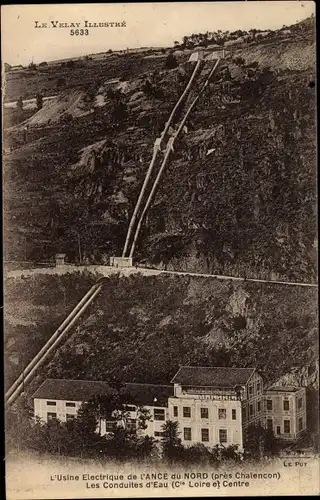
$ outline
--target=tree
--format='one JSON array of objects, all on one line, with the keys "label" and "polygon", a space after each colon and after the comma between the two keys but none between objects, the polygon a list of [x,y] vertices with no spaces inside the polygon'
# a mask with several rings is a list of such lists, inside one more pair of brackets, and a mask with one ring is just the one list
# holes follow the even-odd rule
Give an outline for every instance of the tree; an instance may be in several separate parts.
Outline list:
[{"label": "tree", "polygon": [[153,454],[155,447],[155,442],[154,438],[149,436],[145,436],[145,437],[138,441],[136,449],[136,457],[139,459],[143,459],[149,457]]},{"label": "tree", "polygon": [[210,459],[213,464],[217,465],[223,462],[232,461],[236,463],[240,462],[242,458],[242,454],[238,451],[238,445],[231,445],[226,447],[222,445],[218,444],[213,447]]},{"label": "tree", "polygon": [[32,442],[32,423],[33,409],[25,395],[22,394],[18,401],[11,406],[7,411],[5,417],[5,422],[6,432],[5,436],[7,449],[20,451],[28,448]]},{"label": "tree", "polygon": [[178,63],[176,58],[171,52],[167,57],[166,59],[165,66],[168,69],[173,69],[177,67],[178,65]]},{"label": "tree", "polygon": [[281,446],[280,442],[275,436],[272,430],[265,430],[264,442],[264,446],[265,454],[269,456],[273,456],[278,455],[281,448]]},{"label": "tree", "polygon": [[194,445],[184,448],[182,455],[182,459],[183,463],[188,464],[188,463],[192,464],[205,465],[210,462],[211,454],[208,448],[201,443],[199,443]]},{"label": "tree", "polygon": [[246,455],[256,459],[260,459],[266,455],[277,455],[279,451],[280,447],[280,443],[276,438],[271,430],[267,430],[260,424],[256,425],[252,423],[248,428],[246,433],[244,445],[246,451]]},{"label": "tree", "polygon": [[85,97],[85,101],[88,103],[92,103],[94,100],[97,93],[97,85],[95,84],[89,84],[86,89]]},{"label": "tree", "polygon": [[250,424],[247,429],[244,441],[244,447],[247,455],[256,459],[262,458],[264,454],[264,443],[265,429],[260,425]]},{"label": "tree", "polygon": [[43,106],[43,98],[42,94],[38,93],[36,97],[37,109],[40,110]]},{"label": "tree", "polygon": [[22,112],[23,110],[23,100],[21,96],[20,96],[16,103],[16,106],[19,112]]},{"label": "tree", "polygon": [[161,439],[162,449],[162,453],[163,457],[171,463],[180,459],[181,459],[183,451],[183,446],[181,443],[181,439],[177,436],[179,435],[178,428],[179,422],[167,421],[162,427],[164,434]]},{"label": "tree", "polygon": [[127,106],[123,101],[119,101],[114,104],[114,107],[111,112],[111,119],[114,125],[118,127],[127,119],[128,115],[128,110]]},{"label": "tree", "polygon": [[[110,386],[109,391],[103,395],[92,398],[89,402],[82,405],[79,411],[78,416],[74,423],[74,432],[82,434],[81,442],[89,443],[93,443],[92,453],[99,456],[103,455],[112,456],[118,460],[122,460],[136,457],[141,459],[150,455],[154,447],[154,439],[147,437],[139,438],[136,431],[147,427],[146,422],[150,417],[149,411],[142,407],[137,407],[137,426],[131,427],[128,423],[129,413],[127,410],[127,405],[131,400],[130,394],[124,386],[114,387]],[[100,427],[103,420],[114,423],[107,436],[101,436],[95,431]],[[88,454],[88,445],[85,450]]]}]

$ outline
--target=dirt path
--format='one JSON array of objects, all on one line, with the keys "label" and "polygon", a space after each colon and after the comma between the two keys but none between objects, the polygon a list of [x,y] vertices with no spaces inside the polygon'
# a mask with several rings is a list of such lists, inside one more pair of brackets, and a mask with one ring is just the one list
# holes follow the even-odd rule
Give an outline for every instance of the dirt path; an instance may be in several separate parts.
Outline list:
[{"label": "dirt path", "polygon": [[89,272],[93,274],[100,274],[104,276],[110,276],[115,274],[119,274],[122,276],[129,276],[133,274],[139,273],[145,276],[157,275],[161,274],[180,275],[209,278],[213,278],[223,280],[241,281],[278,284],[292,286],[318,287],[318,284],[281,281],[273,280],[267,280],[229,276],[188,272],[178,271],[170,271],[137,267],[118,268],[110,266],[96,265],[81,266],[69,265],[65,265],[60,267],[44,268],[39,268],[23,270],[15,270],[6,272],[4,277],[24,277],[44,274],[53,275],[61,275],[69,273],[82,272]]}]

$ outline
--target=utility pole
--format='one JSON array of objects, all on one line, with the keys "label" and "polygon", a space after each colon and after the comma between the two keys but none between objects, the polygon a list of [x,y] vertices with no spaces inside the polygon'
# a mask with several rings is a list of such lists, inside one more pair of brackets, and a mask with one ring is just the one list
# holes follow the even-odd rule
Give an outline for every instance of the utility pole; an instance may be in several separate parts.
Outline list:
[{"label": "utility pole", "polygon": [[27,262],[27,238],[28,237],[24,236],[24,252],[25,262]]},{"label": "utility pole", "polygon": [[78,242],[78,247],[79,255],[80,265],[82,262],[82,258],[81,247],[80,234],[81,233],[77,232]]}]

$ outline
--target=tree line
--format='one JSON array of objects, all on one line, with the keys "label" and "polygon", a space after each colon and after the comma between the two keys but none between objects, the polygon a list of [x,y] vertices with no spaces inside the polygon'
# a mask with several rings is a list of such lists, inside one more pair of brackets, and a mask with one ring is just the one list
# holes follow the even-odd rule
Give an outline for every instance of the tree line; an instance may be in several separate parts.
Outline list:
[{"label": "tree line", "polygon": [[247,43],[258,41],[264,38],[274,39],[277,37],[285,37],[291,34],[304,34],[309,31],[314,22],[314,16],[311,17],[294,25],[290,26],[283,25],[281,29],[277,30],[260,30],[258,29],[227,31],[218,30],[213,32],[207,31],[203,33],[192,33],[191,35],[187,35],[182,38],[182,43],[175,41],[174,44],[176,48],[185,49],[183,48],[192,49],[196,46],[206,47],[210,44],[215,44],[223,46],[227,41],[241,40]]},{"label": "tree line", "polygon": [[[136,424],[131,425],[128,410],[129,394],[125,388],[110,388],[109,393],[94,397],[86,403],[82,404],[76,415],[65,422],[54,419],[44,422],[38,417],[33,417],[33,409],[25,394],[20,398],[19,402],[9,409],[6,416],[6,444],[8,452],[32,451],[37,453],[73,457],[97,459],[112,459],[116,461],[139,461],[152,458],[171,464],[198,464],[216,466],[226,462],[240,463],[244,460],[258,460],[265,456],[274,456],[280,452],[280,444],[271,431],[266,430],[260,425],[251,425],[247,430],[245,440],[245,452],[240,451],[237,445],[226,446],[218,444],[209,449],[201,443],[188,446],[182,445],[178,422],[170,421],[165,422],[162,427],[162,436],[158,439],[144,435],[142,431],[147,428],[147,421],[152,417],[145,407],[138,407]],[[106,421],[108,432],[103,436],[99,432],[102,420]]]}]

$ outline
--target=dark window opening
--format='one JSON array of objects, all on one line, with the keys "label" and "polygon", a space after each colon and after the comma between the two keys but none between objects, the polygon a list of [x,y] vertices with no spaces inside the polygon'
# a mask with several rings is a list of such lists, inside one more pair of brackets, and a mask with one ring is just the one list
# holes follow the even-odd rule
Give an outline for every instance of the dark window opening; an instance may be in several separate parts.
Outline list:
[{"label": "dark window opening", "polygon": [[290,420],[284,420],[284,433],[289,434],[290,434]]},{"label": "dark window opening", "polygon": [[284,400],[283,403],[283,407],[284,411],[289,411],[289,400]]},{"label": "dark window opening", "polygon": [[226,419],[226,409],[218,409],[218,418],[221,419]]},{"label": "dark window opening", "polygon": [[191,439],[191,428],[184,428],[184,440],[190,441]]},{"label": "dark window opening", "polygon": [[219,429],[219,441],[221,444],[226,443],[227,443],[227,430],[221,429]]},{"label": "dark window opening", "polygon": [[209,415],[208,408],[201,408],[200,410],[201,414],[201,418],[205,418],[208,419],[209,417]]},{"label": "dark window opening", "polygon": [[165,410],[163,409],[154,409],[154,420],[158,420],[164,421],[165,419]]},{"label": "dark window opening", "polygon": [[189,407],[183,407],[183,417],[188,418],[192,417],[191,416],[191,408]]},{"label": "dark window opening", "polygon": [[201,429],[201,438],[202,442],[208,442],[209,440],[209,429]]}]

